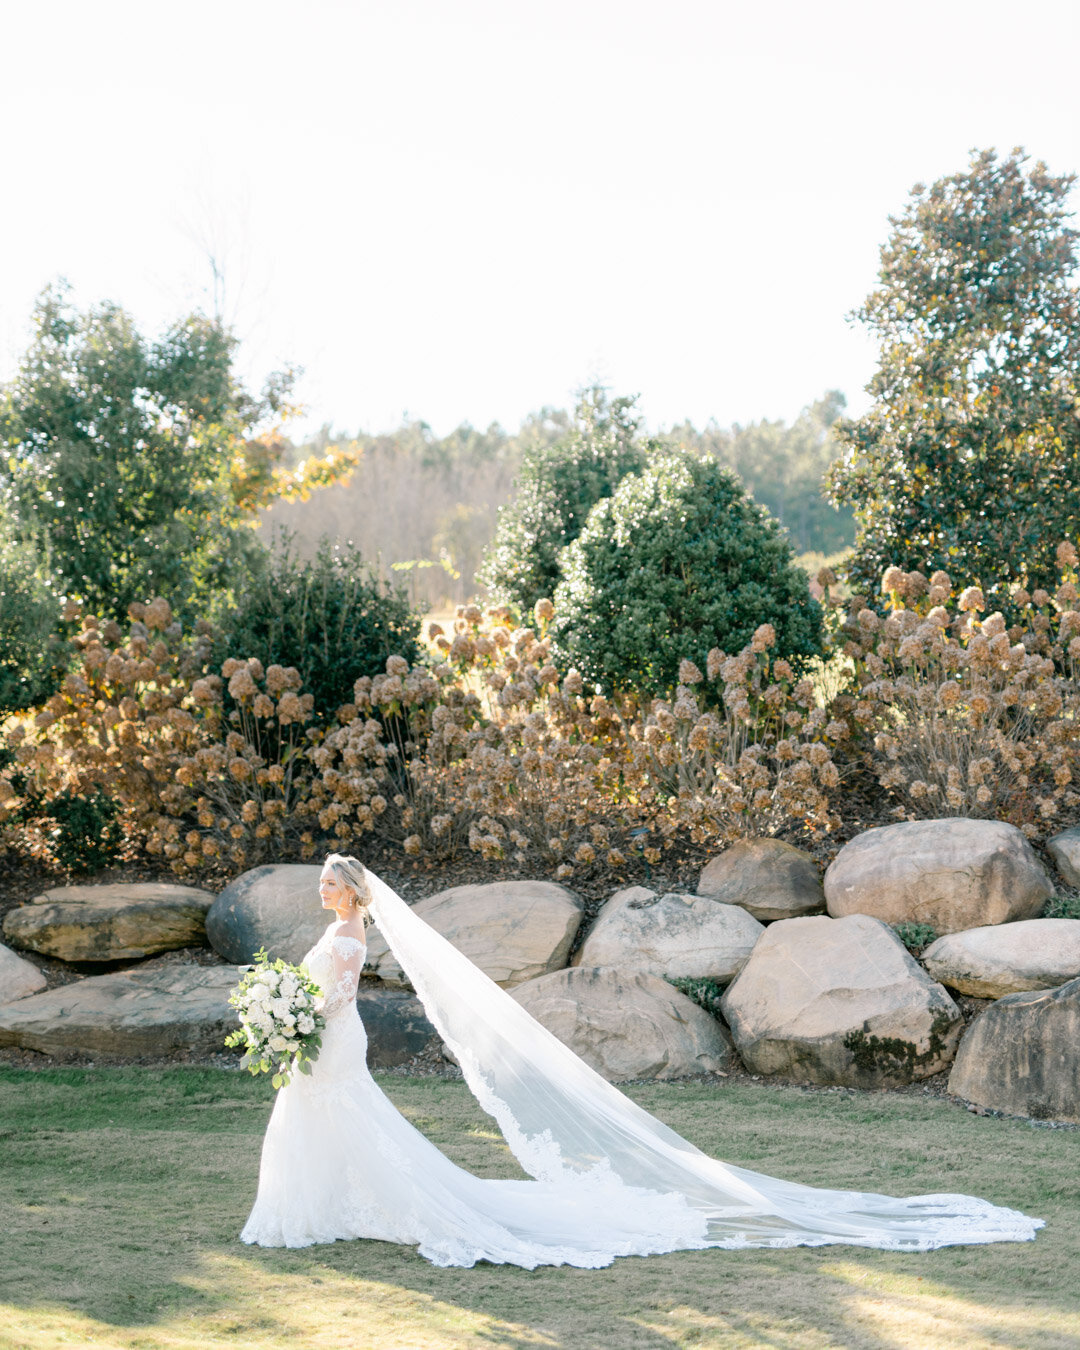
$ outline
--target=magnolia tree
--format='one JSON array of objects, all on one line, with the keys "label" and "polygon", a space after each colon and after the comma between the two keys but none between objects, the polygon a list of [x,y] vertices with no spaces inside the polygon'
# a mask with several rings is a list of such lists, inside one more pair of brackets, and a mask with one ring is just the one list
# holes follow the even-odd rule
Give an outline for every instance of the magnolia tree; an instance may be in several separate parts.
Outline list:
[{"label": "magnolia tree", "polygon": [[992,152],[977,153],[965,171],[915,189],[881,252],[880,283],[857,313],[879,342],[879,366],[870,386],[875,401],[863,418],[839,424],[836,434],[845,451],[829,475],[832,500],[855,507],[858,535],[847,573],[857,591],[875,592],[886,565],[930,571],[940,567],[961,583],[1050,586],[1056,574],[1054,546],[1080,530],[1080,302],[1074,279],[1077,235],[1066,203],[1073,176],[1054,176],[1016,151],[1002,160]]}]

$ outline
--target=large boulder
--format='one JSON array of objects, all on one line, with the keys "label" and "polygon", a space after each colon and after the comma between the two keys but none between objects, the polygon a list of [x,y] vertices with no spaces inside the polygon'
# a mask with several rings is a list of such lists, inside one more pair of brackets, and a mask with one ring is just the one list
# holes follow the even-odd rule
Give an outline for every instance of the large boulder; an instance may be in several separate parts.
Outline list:
[{"label": "large boulder", "polygon": [[616,970],[574,967],[538,978],[515,988],[512,996],[533,1016],[593,1068],[611,1082],[642,1078],[668,1079],[727,1070],[731,1061],[731,1046],[721,1023],[663,980],[651,975]]},{"label": "large boulder", "polygon": [[419,999],[407,992],[388,989],[364,980],[360,987],[357,999],[358,1010],[367,1034],[368,1044],[367,1062],[371,1068],[385,1068],[407,1063],[419,1056],[435,1052],[442,1044],[437,1032],[427,1018]]},{"label": "large boulder", "polygon": [[1058,872],[1067,885],[1080,888],[1080,826],[1074,826],[1050,838],[1046,844],[1046,850],[1053,860]]},{"label": "large boulder", "polygon": [[37,993],[46,987],[47,980],[38,968],[5,946],[0,945],[0,1004],[11,1002]]},{"label": "large boulder", "polygon": [[845,845],[827,871],[824,885],[829,915],[836,917],[865,913],[891,924],[914,922],[930,925],[940,934],[1038,916],[1054,889],[1023,833],[1014,826],[999,821],[958,818],[908,822],[868,830]]},{"label": "large boulder", "polygon": [[251,962],[257,949],[264,947],[272,959],[282,958],[297,964],[319,939],[333,916],[322,907],[319,892],[320,864],[279,864],[260,866],[247,871],[230,883],[215,900],[206,917],[206,933],[212,947],[228,961],[240,964]]},{"label": "large boulder", "polygon": [[854,915],[836,920],[823,916],[778,921],[767,928],[748,962],[724,995],[722,1008],[743,1061],[754,1073],[783,1075],[799,1081],[867,1088],[902,1085],[942,1070],[952,1058],[961,1028],[961,1012],[940,984],[932,982],[888,926],[868,916]]},{"label": "large boulder", "polygon": [[739,841],[709,862],[702,871],[698,885],[698,893],[716,900],[740,906],[757,919],[766,922],[823,912],[825,905],[825,898],[818,866],[810,855],[788,843],[775,839],[764,838]]},{"label": "large boulder", "polygon": [[[456,886],[419,901],[412,909],[498,984],[506,989],[564,967],[583,915],[581,902],[571,891],[556,883],[534,880]],[[370,932],[366,966],[391,987],[408,987],[405,975],[381,935],[374,931]]]},{"label": "large boulder", "polygon": [[933,979],[961,993],[975,997],[996,999],[1016,992],[1054,988],[1080,976],[1080,919],[1034,919],[1001,925],[985,926],[943,936],[922,952],[921,961]]},{"label": "large boulder", "polygon": [[210,1053],[221,1051],[224,1038],[236,1025],[236,1013],[227,1000],[240,975],[234,966],[185,964],[165,956],[122,971],[86,978],[0,1007],[0,1045],[57,1054],[75,1052],[111,1056],[167,1056],[187,1052]]},{"label": "large boulder", "polygon": [[1080,979],[1075,979],[1054,990],[1016,993],[1000,999],[976,1018],[965,1035],[949,1079],[949,1091],[970,1102],[1012,1115],[1080,1122]]},{"label": "large boulder", "polygon": [[70,962],[109,962],[141,959],[162,952],[205,943],[205,920],[214,898],[208,891],[172,883],[127,883],[60,887],[48,890],[28,904],[9,911],[3,921],[3,934],[16,946]]},{"label": "large boulder", "polygon": [[695,895],[668,893],[661,896],[640,886],[618,892],[604,905],[572,964],[588,967],[613,967],[627,971],[635,970],[659,976],[705,978],[727,984],[743,966],[765,928],[742,908]]}]

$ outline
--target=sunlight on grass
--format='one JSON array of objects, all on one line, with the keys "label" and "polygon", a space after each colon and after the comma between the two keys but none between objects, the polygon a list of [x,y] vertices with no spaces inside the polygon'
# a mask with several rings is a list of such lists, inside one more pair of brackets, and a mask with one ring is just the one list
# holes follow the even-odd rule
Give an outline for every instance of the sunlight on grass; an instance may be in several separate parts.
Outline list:
[{"label": "sunlight on grass", "polygon": [[[12,1350],[51,1350],[62,1345],[107,1346],[122,1350],[195,1350],[208,1345],[242,1345],[247,1350],[269,1350],[286,1345],[310,1350],[358,1346],[368,1350],[466,1350],[490,1346],[554,1347],[557,1342],[521,1326],[463,1312],[451,1305],[428,1299],[392,1297],[400,1293],[385,1286],[351,1289],[347,1297],[322,1297],[315,1303],[305,1286],[303,1307],[295,1317],[238,1302],[230,1309],[192,1319],[167,1320],[149,1331],[143,1328],[122,1329],[71,1314],[42,1310],[35,1313],[32,1327],[19,1317],[8,1321],[9,1308],[0,1310],[0,1347]],[[279,1292],[282,1298],[297,1298],[298,1290],[285,1288]]]},{"label": "sunlight on grass", "polygon": [[176,1282],[188,1295],[186,1309],[174,1311],[162,1303],[155,1325],[123,1327],[57,1307],[18,1309],[0,1305],[0,1347],[47,1347],[84,1344],[193,1350],[203,1345],[238,1343],[253,1350],[286,1345],[319,1348],[357,1345],[374,1350],[458,1350],[479,1346],[556,1347],[560,1342],[538,1329],[461,1307],[452,1302],[383,1281],[350,1278],[320,1267],[290,1274],[266,1269],[257,1261],[211,1253],[200,1260],[199,1271]]},{"label": "sunlight on grass", "polygon": [[1080,1320],[1059,1310],[1007,1305],[988,1306],[962,1297],[921,1277],[900,1276],[881,1271],[870,1271],[852,1262],[823,1265],[822,1270],[861,1291],[849,1300],[853,1321],[876,1334],[878,1344],[904,1350],[963,1345],[964,1350],[998,1350],[1003,1346],[1037,1346],[1047,1350],[1075,1350],[1080,1343]]}]

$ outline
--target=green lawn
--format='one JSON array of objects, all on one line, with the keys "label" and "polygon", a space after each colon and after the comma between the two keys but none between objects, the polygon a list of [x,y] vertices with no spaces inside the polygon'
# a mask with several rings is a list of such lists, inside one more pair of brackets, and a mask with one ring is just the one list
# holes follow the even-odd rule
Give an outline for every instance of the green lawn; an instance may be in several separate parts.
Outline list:
[{"label": "green lawn", "polygon": [[[244,1248],[236,1239],[254,1194],[260,1139],[273,1095],[266,1080],[212,1069],[58,1069],[37,1073],[0,1068],[0,1347],[200,1347],[212,1345],[454,1350],[466,1347],[669,1350],[673,1347],[1003,1347],[1080,1348],[1080,1134],[979,1117],[932,1097],[806,1093],[793,1088],[751,1084],[636,1087],[631,1095],[708,1151],[739,1163],[810,1183],[904,1192],[967,1190],[1046,1218],[1047,1226],[1034,1243],[948,1249],[919,1256],[840,1247],[781,1251],[705,1252],[618,1261],[608,1270],[433,1269],[412,1250],[379,1243],[340,1243],[295,1252]],[[381,1082],[400,1108],[458,1161],[485,1175],[514,1175],[515,1167],[495,1130],[460,1083],[385,1077]]]}]

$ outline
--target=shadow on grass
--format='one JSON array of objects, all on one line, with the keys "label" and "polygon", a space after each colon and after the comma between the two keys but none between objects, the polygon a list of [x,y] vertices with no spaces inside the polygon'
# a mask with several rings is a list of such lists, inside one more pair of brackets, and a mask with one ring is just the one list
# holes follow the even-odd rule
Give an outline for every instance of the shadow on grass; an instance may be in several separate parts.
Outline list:
[{"label": "shadow on grass", "polygon": [[[1073,1276],[1080,1243],[1080,1136],[969,1116],[946,1103],[865,1095],[833,1097],[771,1087],[651,1087],[632,1094],[704,1148],[738,1162],[814,1183],[901,1191],[966,1190],[1040,1214],[1049,1224],[1034,1243],[946,1249],[928,1254],[895,1254],[844,1247],[695,1253],[620,1260],[606,1270],[435,1269],[409,1249],[375,1242],[339,1243],[296,1251],[249,1249],[235,1239],[255,1190],[259,1140],[270,1105],[263,1083],[216,1071],[75,1071],[66,1075],[0,1073],[0,1343],[35,1348],[92,1341],[119,1346],[286,1345],[448,1350],[484,1346],[622,1350],[693,1346],[771,1346],[791,1350],[841,1345],[879,1350],[924,1346],[1080,1348],[1080,1299]],[[402,1110],[460,1163],[485,1176],[513,1173],[505,1148],[461,1084],[391,1078],[383,1084]]]}]

